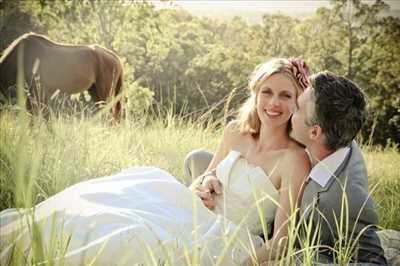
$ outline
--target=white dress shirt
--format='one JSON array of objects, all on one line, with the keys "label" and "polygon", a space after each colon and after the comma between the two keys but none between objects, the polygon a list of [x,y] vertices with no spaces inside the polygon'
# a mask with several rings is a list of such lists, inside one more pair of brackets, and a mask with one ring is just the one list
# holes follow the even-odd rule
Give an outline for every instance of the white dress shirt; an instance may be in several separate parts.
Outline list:
[{"label": "white dress shirt", "polygon": [[350,149],[349,147],[344,147],[339,149],[333,153],[317,163],[311,170],[309,177],[316,182],[322,187],[326,185],[332,176],[345,159]]}]

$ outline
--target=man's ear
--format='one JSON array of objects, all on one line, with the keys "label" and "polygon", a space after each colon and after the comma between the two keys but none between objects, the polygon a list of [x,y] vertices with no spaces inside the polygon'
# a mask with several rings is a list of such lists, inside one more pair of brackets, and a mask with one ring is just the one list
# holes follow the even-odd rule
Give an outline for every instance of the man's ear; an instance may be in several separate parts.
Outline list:
[{"label": "man's ear", "polygon": [[314,141],[317,141],[321,139],[323,135],[323,133],[322,129],[319,125],[316,125],[312,126],[309,130],[309,138]]}]

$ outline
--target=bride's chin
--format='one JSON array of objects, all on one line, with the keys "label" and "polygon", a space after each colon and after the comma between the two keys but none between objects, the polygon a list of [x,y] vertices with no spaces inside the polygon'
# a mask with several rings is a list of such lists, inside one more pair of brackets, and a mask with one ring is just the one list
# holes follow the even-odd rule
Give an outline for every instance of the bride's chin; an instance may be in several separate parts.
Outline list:
[{"label": "bride's chin", "polygon": [[289,120],[287,119],[278,119],[274,120],[268,119],[260,119],[261,123],[270,128],[274,128],[287,127]]}]

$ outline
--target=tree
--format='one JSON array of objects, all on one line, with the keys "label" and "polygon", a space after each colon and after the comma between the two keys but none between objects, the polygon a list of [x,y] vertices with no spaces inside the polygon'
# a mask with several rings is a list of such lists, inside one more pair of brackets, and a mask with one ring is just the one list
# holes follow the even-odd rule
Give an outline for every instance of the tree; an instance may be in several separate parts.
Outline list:
[{"label": "tree", "polygon": [[359,47],[363,39],[365,39],[370,30],[380,19],[378,16],[383,10],[388,8],[388,5],[381,0],[377,0],[371,5],[364,3],[360,0],[331,0],[333,6],[332,10],[334,15],[338,17],[342,23],[342,25],[339,29],[338,33],[344,36],[347,42],[345,55],[347,68],[346,75],[349,79],[353,79],[355,71],[353,58],[355,50]]},{"label": "tree", "polygon": [[299,52],[306,60],[314,72],[325,70],[329,70],[336,73],[343,74],[343,63],[340,56],[341,50],[344,45],[342,35],[337,34],[340,23],[336,17],[332,15],[331,9],[325,8],[319,8],[314,15],[307,18],[301,23],[297,25],[295,29],[297,36],[296,42],[298,47]]},{"label": "tree", "polygon": [[14,40],[21,35],[28,32],[33,31],[41,31],[43,30],[37,22],[39,13],[41,15],[41,7],[40,2],[33,0],[17,0],[13,1],[0,1],[0,53]]},{"label": "tree", "polygon": [[367,139],[373,132],[373,142],[377,144],[385,144],[389,137],[393,143],[400,143],[400,101],[399,97],[400,87],[400,19],[393,17],[385,17],[373,28],[363,44],[359,48],[355,54],[355,60],[361,62],[360,67],[355,75],[355,79],[365,90],[369,97],[371,112],[371,116],[364,130],[364,135]]},{"label": "tree", "polygon": [[251,39],[252,45],[252,49],[255,55],[259,58],[264,58],[258,61],[261,62],[267,58],[276,57],[291,57],[298,54],[298,48],[297,50],[295,27],[299,22],[298,20],[288,16],[280,14],[264,14],[262,21],[262,25],[253,26]]},{"label": "tree", "polygon": [[[368,94],[374,116],[370,117],[362,133],[367,137],[373,133],[373,142],[384,144],[389,137],[393,142],[400,143],[398,135],[400,122],[398,93],[400,80],[399,18],[383,16],[383,12],[388,6],[381,0],[376,0],[371,4],[361,0],[332,0],[330,8],[319,8],[315,14],[302,20],[281,14],[264,14],[261,24],[249,25],[238,16],[228,21],[194,16],[182,9],[157,10],[150,2],[135,0],[128,1],[88,0],[17,0],[13,1],[0,1],[0,44],[3,48],[22,33],[32,30],[45,34],[56,41],[79,44],[99,44],[115,51],[125,64],[125,81],[130,99],[131,113],[135,113],[135,105],[145,110],[153,97],[158,104],[173,103],[175,113],[193,114],[208,111],[213,104],[222,103],[214,110],[215,117],[221,115],[225,97],[238,87],[240,94],[233,102],[238,105],[245,94],[248,78],[255,66],[273,57],[303,57],[314,72],[326,69],[349,78],[361,86]],[[134,99],[135,95],[144,102],[139,103]],[[373,132],[373,123],[380,129]]]}]

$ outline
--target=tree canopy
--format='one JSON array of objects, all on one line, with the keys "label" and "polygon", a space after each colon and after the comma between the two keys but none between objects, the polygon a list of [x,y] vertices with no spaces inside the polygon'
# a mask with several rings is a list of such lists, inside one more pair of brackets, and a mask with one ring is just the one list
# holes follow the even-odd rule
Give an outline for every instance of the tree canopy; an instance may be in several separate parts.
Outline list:
[{"label": "tree canopy", "polygon": [[[250,24],[238,16],[226,21],[194,16],[182,9],[156,9],[152,3],[144,1],[72,0],[16,0],[0,2],[0,48],[2,52],[16,38],[26,32],[33,31],[47,35],[55,41],[80,44],[96,43],[113,50],[121,57],[125,65],[126,94],[132,108],[139,108],[153,101],[163,104],[174,103],[176,113],[200,114],[221,101],[234,90],[241,92],[233,102],[235,106],[243,99],[249,76],[256,65],[272,57],[303,57],[314,72],[328,70],[348,77],[361,86],[369,97],[371,114],[363,130],[364,139],[369,139],[378,144],[384,144],[388,141],[400,144],[400,17],[384,16],[382,12],[390,8],[381,0],[368,4],[360,0],[331,0],[330,7],[319,8],[314,14],[301,20],[284,14],[264,14],[260,24]],[[216,117],[221,116],[223,105],[219,104],[213,113]]]}]

